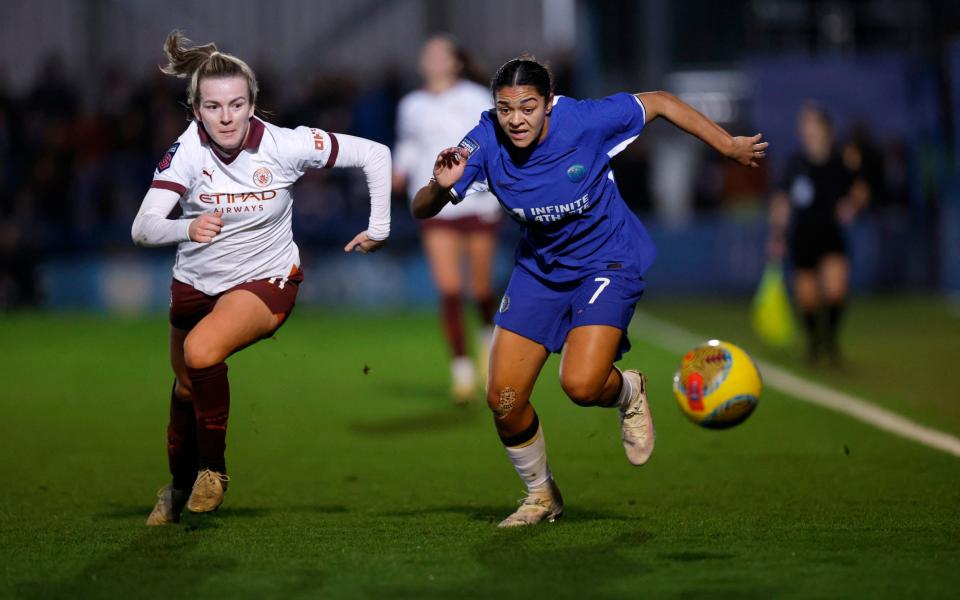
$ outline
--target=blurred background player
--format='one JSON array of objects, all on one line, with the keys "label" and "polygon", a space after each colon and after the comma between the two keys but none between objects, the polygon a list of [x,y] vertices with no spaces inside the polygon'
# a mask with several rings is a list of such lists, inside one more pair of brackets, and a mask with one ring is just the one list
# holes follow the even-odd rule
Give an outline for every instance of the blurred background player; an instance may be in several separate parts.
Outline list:
[{"label": "blurred background player", "polygon": [[807,350],[808,362],[815,363],[824,355],[835,365],[841,364],[841,355],[837,339],[840,321],[844,311],[849,287],[850,269],[843,229],[868,202],[870,193],[869,185],[845,165],[834,146],[831,122],[826,112],[814,103],[808,103],[800,110],[797,120],[797,128],[802,150],[791,158],[779,184],[773,193],[770,212],[769,254],[773,260],[781,260],[786,255],[792,268],[792,288],[797,309],[801,315],[808,341]]},{"label": "blurred background player", "polygon": [[554,95],[551,73],[534,59],[516,58],[502,65],[493,79],[494,110],[485,113],[457,147],[446,149],[438,155],[430,182],[415,195],[413,210],[418,219],[432,216],[450,202],[457,204],[476,191],[490,190],[523,228],[514,268],[496,318],[487,395],[496,429],[516,470],[527,486],[528,494],[518,509],[500,523],[500,527],[526,526],[561,516],[564,503],[548,465],[542,429],[529,397],[549,353],[561,353],[560,380],[564,392],[579,406],[619,408],[622,440],[630,463],[644,465],[654,449],[655,434],[643,377],[638,371],[621,372],[614,364],[631,347],[626,332],[636,304],[645,289],[644,274],[654,260],[656,250],[640,220],[627,207],[615,183],[608,161],[638,138],[646,123],[661,116],[739,164],[756,167],[767,146],[759,137],[734,137],[696,110],[668,93],[618,94],[598,100],[579,101]]},{"label": "blurred background player", "polygon": [[[161,160],[132,227],[132,237],[139,246],[178,245],[171,288],[170,321],[170,357],[175,376],[168,429],[168,459],[173,481],[158,492],[158,500],[146,524],[159,525],[178,521],[184,505],[194,512],[209,512],[220,507],[228,480],[225,458],[225,443],[229,410],[229,389],[225,359],[235,352],[271,335],[283,324],[293,308],[302,275],[299,252],[292,235],[292,197],[289,189],[309,167],[362,167],[368,181],[371,206],[369,228],[355,236],[343,250],[365,252],[377,251],[389,234],[390,152],[385,146],[359,138],[303,127],[285,130],[254,117],[258,88],[254,73],[243,60],[218,51],[215,45],[192,46],[178,31],[168,35],[164,47],[170,62],[162,72],[189,80],[187,98],[194,119]],[[178,202],[184,216],[175,220],[166,219]]]},{"label": "blurred background player", "polygon": [[[440,299],[442,327],[451,351],[451,394],[456,402],[467,402],[476,395],[478,369],[485,377],[496,299],[492,280],[493,266],[502,211],[495,197],[489,193],[481,193],[475,202],[446,206],[434,217],[419,222],[423,246]],[[405,187],[411,201],[422,184],[432,175],[435,156],[443,149],[457,143],[476,122],[476,114],[491,107],[489,91],[477,83],[485,78],[466,51],[453,36],[442,34],[429,38],[422,49],[419,65],[424,87],[404,96],[398,108],[394,172],[394,189]],[[463,296],[469,297],[476,305],[482,326],[475,339],[478,354],[475,367],[468,354],[463,306]],[[468,266],[468,279],[463,276],[464,258]]]}]

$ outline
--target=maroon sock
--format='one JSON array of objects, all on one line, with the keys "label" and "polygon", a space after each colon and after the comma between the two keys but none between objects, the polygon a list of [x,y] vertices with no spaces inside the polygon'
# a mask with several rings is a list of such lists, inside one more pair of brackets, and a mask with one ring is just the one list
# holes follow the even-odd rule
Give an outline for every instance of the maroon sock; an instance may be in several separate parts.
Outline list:
[{"label": "maroon sock", "polygon": [[196,421],[192,400],[183,400],[175,395],[176,381],[174,381],[174,390],[171,394],[170,418],[167,430],[167,444],[169,469],[173,477],[172,487],[179,490],[190,490],[197,475],[198,467]]},{"label": "maroon sock", "polygon": [[445,294],[441,296],[441,309],[444,331],[454,357],[464,356],[466,354],[463,323],[462,306],[462,302],[459,295]]},{"label": "maroon sock", "polygon": [[197,442],[200,468],[211,470],[226,474],[225,457],[225,444],[229,407],[229,387],[227,375],[227,366],[224,362],[209,367],[200,369],[186,368],[192,384],[192,394],[196,416]]},{"label": "maroon sock", "polygon": [[492,325],[495,312],[497,308],[497,302],[494,296],[490,295],[479,298],[476,301],[480,317],[484,325]]}]

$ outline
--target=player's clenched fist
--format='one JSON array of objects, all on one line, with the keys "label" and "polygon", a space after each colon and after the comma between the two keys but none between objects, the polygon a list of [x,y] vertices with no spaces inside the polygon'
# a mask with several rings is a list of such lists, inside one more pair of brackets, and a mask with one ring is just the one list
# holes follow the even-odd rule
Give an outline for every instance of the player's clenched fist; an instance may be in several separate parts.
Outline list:
[{"label": "player's clenched fist", "polygon": [[189,227],[189,236],[192,241],[203,243],[208,243],[212,241],[217,234],[221,231],[223,224],[221,217],[216,214],[207,213],[201,215],[193,220]]}]

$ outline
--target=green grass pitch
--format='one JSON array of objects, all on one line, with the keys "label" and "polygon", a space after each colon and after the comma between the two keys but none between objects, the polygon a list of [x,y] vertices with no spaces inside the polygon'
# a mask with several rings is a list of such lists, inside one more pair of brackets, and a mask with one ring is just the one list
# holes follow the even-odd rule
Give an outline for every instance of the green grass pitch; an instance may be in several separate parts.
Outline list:
[{"label": "green grass pitch", "polygon": [[[634,598],[639,597],[955,597],[960,577],[960,460],[768,389],[754,415],[739,428],[719,432],[702,430],[684,420],[669,391],[678,358],[633,332],[634,348],[622,363],[647,371],[658,436],[656,452],[647,467],[631,468],[622,453],[615,411],[575,407],[559,391],[556,357],[549,362],[533,396],[544,427],[551,464],[567,503],[563,520],[524,530],[500,531],[494,528],[524,493],[494,433],[485,406],[453,407],[446,398],[447,363],[435,315],[423,313],[366,315],[299,310],[273,340],[264,341],[229,360],[233,404],[227,455],[233,480],[223,508],[213,515],[187,515],[182,524],[153,530],[143,525],[156,489],[166,482],[165,423],[171,379],[166,356],[166,324],[161,317],[131,320],[85,315],[6,315],[0,321],[0,351],[4,358],[0,429],[0,597]],[[960,398],[953,380],[960,320],[944,303],[927,299],[861,301],[851,312],[846,339],[851,365],[844,371],[796,367],[796,372],[844,389],[954,435],[960,434]],[[651,304],[649,311],[708,336],[722,337],[790,367],[800,351],[762,352],[746,329],[750,318],[743,304]]]}]

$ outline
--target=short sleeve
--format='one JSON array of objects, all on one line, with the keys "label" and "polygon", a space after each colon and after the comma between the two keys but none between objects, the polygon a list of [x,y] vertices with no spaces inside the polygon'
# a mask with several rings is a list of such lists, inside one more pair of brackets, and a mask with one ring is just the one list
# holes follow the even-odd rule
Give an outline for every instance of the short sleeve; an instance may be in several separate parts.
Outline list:
[{"label": "short sleeve", "polygon": [[485,115],[481,122],[468,133],[457,146],[468,151],[469,157],[463,176],[451,188],[452,201],[455,205],[472,193],[489,191],[489,187],[484,167],[484,153],[495,150],[487,147],[495,143],[493,136],[488,135],[489,123],[484,122],[490,118]]},{"label": "short sleeve", "polygon": [[162,156],[155,170],[150,188],[170,190],[182,196],[192,187],[197,174],[198,162],[191,154],[195,154],[195,149],[190,142],[190,135],[196,137],[196,132],[192,129],[197,126],[193,124]]},{"label": "short sleeve", "polygon": [[339,151],[339,143],[335,135],[320,129],[301,126],[293,130],[292,134],[286,142],[288,144],[283,153],[292,159],[293,165],[296,170],[302,172],[309,168],[330,168],[335,165]]},{"label": "short sleeve", "polygon": [[620,93],[597,100],[586,100],[580,103],[583,109],[587,111],[587,119],[602,135],[601,147],[603,152],[612,157],[621,152],[638,137],[644,127],[645,121],[645,110],[641,101],[635,95],[627,93]]}]

